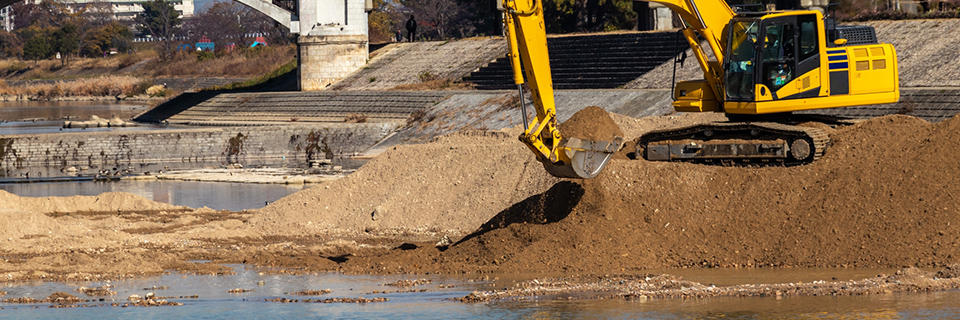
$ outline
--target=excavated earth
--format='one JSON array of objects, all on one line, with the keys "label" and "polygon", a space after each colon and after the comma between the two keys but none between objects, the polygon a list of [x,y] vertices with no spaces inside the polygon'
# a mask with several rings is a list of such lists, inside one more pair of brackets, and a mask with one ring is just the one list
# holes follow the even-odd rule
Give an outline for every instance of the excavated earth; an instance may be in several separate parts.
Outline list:
[{"label": "excavated earth", "polygon": [[[349,176],[292,194],[259,210],[235,212],[169,206],[119,192],[90,197],[23,198],[0,191],[0,281],[122,278],[162,273],[169,270],[215,274],[232,272],[221,264],[236,263],[284,268],[284,272],[341,271],[351,273],[489,273],[561,272],[578,273],[639,273],[650,269],[736,267],[944,267],[960,261],[960,171],[960,159],[952,151],[960,149],[960,117],[935,124],[895,114],[833,129],[833,145],[821,160],[805,166],[752,168],[616,159],[595,180],[564,180],[550,177],[517,138],[518,130],[465,132],[444,136],[425,144],[396,146]],[[622,132],[628,142],[646,131],[717,119],[715,115],[686,115],[635,119],[586,108],[561,126],[566,132]]]}]

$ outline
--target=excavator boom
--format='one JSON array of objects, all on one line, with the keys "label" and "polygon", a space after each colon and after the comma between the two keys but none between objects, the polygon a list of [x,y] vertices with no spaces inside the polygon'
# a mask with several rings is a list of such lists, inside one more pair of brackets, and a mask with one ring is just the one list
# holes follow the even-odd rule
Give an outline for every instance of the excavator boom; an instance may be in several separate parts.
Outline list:
[{"label": "excavator boom", "polygon": [[[515,83],[518,87],[520,97],[521,110],[525,130],[519,139],[532,150],[548,172],[557,177],[591,179],[599,174],[612,157],[623,145],[623,137],[612,137],[611,141],[597,141],[563,137],[558,129],[558,125],[548,53],[545,27],[541,0],[506,0],[500,4],[505,14],[505,23]],[[536,115],[536,119],[528,120],[523,88],[524,79],[522,71],[526,73]]]}]

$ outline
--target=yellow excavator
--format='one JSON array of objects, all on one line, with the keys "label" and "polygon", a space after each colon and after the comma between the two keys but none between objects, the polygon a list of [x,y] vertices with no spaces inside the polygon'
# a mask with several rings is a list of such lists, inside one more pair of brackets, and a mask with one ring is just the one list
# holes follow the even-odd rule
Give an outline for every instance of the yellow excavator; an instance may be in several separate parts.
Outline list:
[{"label": "yellow excavator", "polygon": [[[896,53],[892,45],[878,42],[873,28],[868,26],[839,26],[816,10],[800,11],[737,12],[722,0],[650,0],[672,9],[684,23],[682,31],[703,71],[704,79],[676,83],[673,94],[675,110],[679,112],[724,112],[730,121],[656,131],[645,134],[637,140],[636,155],[651,161],[682,161],[724,164],[790,165],[809,163],[821,157],[830,143],[826,133],[819,129],[786,124],[791,112],[818,109],[890,103],[896,103],[900,97]],[[542,0],[503,0],[498,5],[504,13],[504,21],[515,82],[519,89],[525,130],[520,138],[537,156],[549,173],[559,177],[588,179],[595,177],[623,145],[623,137],[613,137],[608,141],[583,140],[564,136],[558,131],[543,12]],[[523,98],[524,70],[536,113],[536,119],[528,120]]]}]

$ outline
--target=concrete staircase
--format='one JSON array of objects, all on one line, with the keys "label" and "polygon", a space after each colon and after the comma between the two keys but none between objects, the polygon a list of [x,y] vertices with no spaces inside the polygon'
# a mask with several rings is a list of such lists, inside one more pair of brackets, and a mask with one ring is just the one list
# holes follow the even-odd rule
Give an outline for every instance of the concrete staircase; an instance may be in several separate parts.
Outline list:
[{"label": "concrete staircase", "polygon": [[902,114],[917,117],[932,122],[939,122],[951,118],[960,113],[960,91],[956,88],[901,88],[901,97],[898,103],[891,104],[860,106],[806,111],[798,113],[805,114],[827,115],[844,118],[857,119],[866,119],[893,114]]},{"label": "concrete staircase", "polygon": [[[547,38],[553,81],[555,89],[606,89],[619,87],[651,70],[661,64],[669,61],[682,51],[688,48],[687,42],[677,38],[676,32],[658,32],[654,33],[629,33]],[[463,79],[474,84],[481,90],[497,90],[514,89],[510,61],[505,57],[501,57]]]},{"label": "concrete staircase", "polygon": [[310,122],[343,123],[347,117],[361,115],[368,122],[379,122],[404,121],[413,113],[434,105],[452,95],[455,92],[405,92],[401,91],[383,92],[357,91],[314,91],[312,92],[280,92],[220,93],[198,104],[176,113],[164,119],[171,124],[212,125],[260,125],[297,122]]}]

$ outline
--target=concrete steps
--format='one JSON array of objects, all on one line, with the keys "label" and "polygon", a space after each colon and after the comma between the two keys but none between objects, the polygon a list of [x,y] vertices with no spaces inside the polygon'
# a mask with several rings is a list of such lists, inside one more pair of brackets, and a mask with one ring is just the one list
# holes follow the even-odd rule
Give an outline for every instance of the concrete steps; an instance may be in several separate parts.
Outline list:
[{"label": "concrete steps", "polygon": [[845,118],[860,119],[866,119],[893,114],[902,114],[917,117],[932,122],[939,122],[950,118],[960,113],[960,89],[952,87],[945,88],[901,88],[901,97],[899,102],[892,104],[861,106],[807,111],[800,113],[809,114],[827,115]]},{"label": "concrete steps", "polygon": [[[548,45],[554,89],[596,89],[617,88],[633,80],[663,63],[671,60],[681,51],[687,49],[688,45],[684,42],[679,42],[675,32],[660,32],[656,33],[629,33],[548,38]],[[463,79],[474,84],[478,90],[507,90],[515,88],[512,78],[512,71],[509,60],[505,57],[501,57]]]},{"label": "concrete steps", "polygon": [[431,106],[449,97],[453,92],[406,92],[396,91],[382,92],[360,91],[321,91],[319,92],[272,92],[250,93],[221,93],[209,98],[202,102],[163,119],[171,124],[219,125],[240,123],[265,124],[300,122],[317,122],[340,123],[350,116],[361,116],[368,122],[391,122],[404,121],[413,113]]}]

